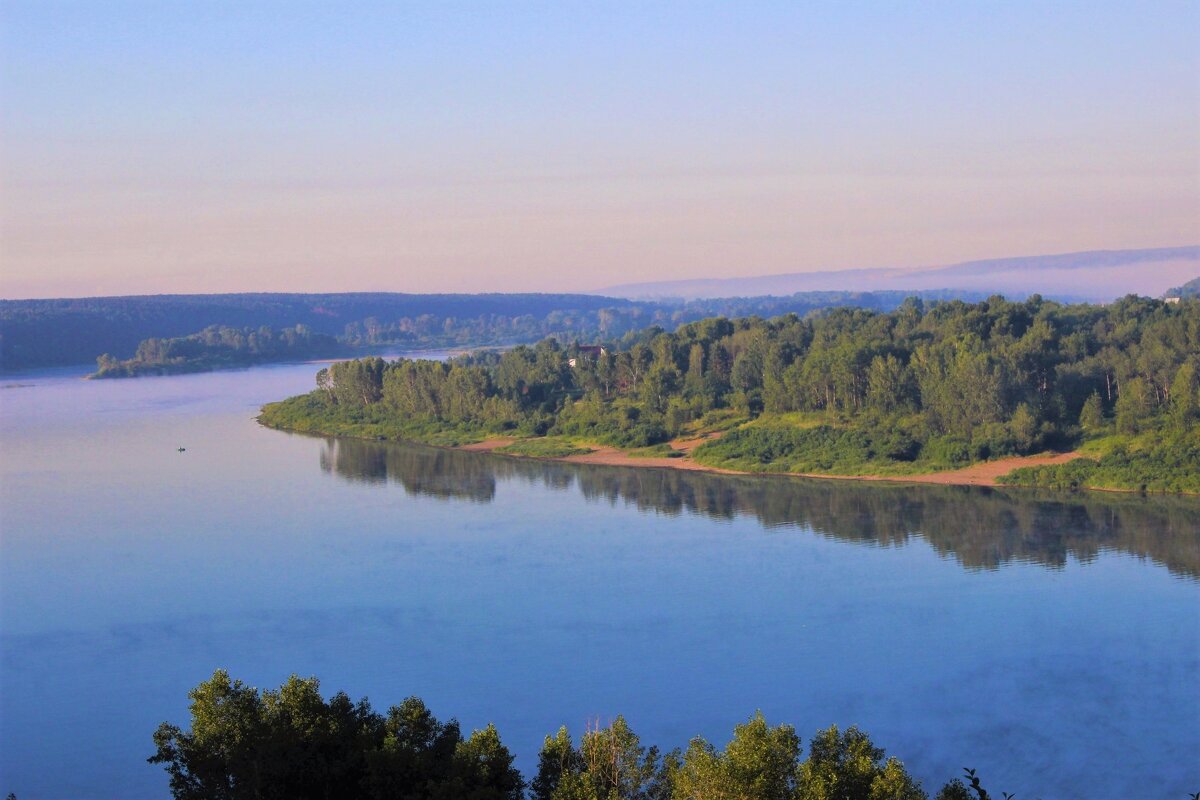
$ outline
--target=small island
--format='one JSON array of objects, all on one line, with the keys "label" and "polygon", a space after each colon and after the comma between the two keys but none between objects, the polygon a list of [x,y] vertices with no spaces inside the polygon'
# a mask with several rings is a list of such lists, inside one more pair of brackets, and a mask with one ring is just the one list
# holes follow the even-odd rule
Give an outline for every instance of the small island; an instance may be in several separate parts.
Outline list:
[{"label": "small island", "polygon": [[445,362],[367,358],[337,363],[318,372],[315,391],[264,407],[259,420],[269,427],[339,436],[404,440],[523,456],[751,473],[1175,493],[1200,493],[1200,299],[1171,303],[1130,296],[1108,306],[1057,304],[1035,296],[1022,303],[995,297],[981,303],[908,301],[889,314],[842,307],[804,317],[704,319],[669,332],[653,327],[601,345],[564,345],[552,338],[503,353],[481,352]]},{"label": "small island", "polygon": [[214,325],[192,335],[172,338],[149,338],[140,343],[133,358],[120,360],[107,353],[97,358],[97,371],[87,377],[95,379],[139,377],[145,375],[164,375],[212,371],[280,361],[295,361],[343,356],[351,352],[350,348],[332,336],[315,332],[303,325],[275,330],[266,326],[258,328],[234,328]]}]

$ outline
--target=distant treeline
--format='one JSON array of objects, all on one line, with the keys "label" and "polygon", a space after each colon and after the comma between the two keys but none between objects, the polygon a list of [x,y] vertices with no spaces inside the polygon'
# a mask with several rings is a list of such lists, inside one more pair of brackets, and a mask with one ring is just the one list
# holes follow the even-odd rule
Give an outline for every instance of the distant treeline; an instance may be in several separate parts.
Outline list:
[{"label": "distant treeline", "polygon": [[277,361],[328,358],[346,354],[351,349],[332,336],[313,332],[302,325],[277,331],[265,326],[256,330],[213,326],[190,336],[167,339],[153,338],[141,341],[132,359],[119,360],[107,353],[97,359],[98,370],[90,377],[97,378],[135,377],[141,375],[207,371]]},{"label": "distant treeline", "polygon": [[[760,712],[734,728],[732,739],[722,750],[699,736],[668,753],[644,744],[620,715],[606,725],[592,725],[577,739],[564,727],[544,739],[535,776],[529,782],[513,765],[515,759],[493,724],[464,736],[457,720],[439,721],[419,698],[411,697],[380,715],[365,698],[357,702],[341,691],[325,701],[316,679],[293,676],[277,690],[258,691],[220,671],[191,691],[191,724],[187,730],[164,722],[154,734],[155,753],[148,761],[163,765],[170,777],[170,792],[176,800],[545,800],[927,800],[928,796],[896,757],[889,757],[862,730],[832,727],[816,732],[803,756],[802,741],[791,724],[769,725]],[[935,800],[985,800],[988,796],[971,770],[966,773],[969,785],[955,778],[940,789]]]},{"label": "distant treeline", "polygon": [[[709,316],[802,314],[834,305],[851,305],[882,310],[897,307],[911,292],[810,292],[787,297],[735,298],[684,303],[642,302],[588,295],[558,294],[491,294],[425,295],[388,293],[180,295],[115,297],[49,300],[0,300],[0,370],[92,363],[104,353],[118,360],[133,360],[143,340],[165,340],[196,336],[212,326],[256,331],[266,326],[276,331],[300,326],[311,333],[332,336],[349,345],[393,348],[472,347],[532,342],[551,335],[567,340],[622,336],[626,332],[656,325],[668,328]],[[919,292],[928,300],[968,297],[968,293],[948,291]]]},{"label": "distant treeline", "polygon": [[1062,305],[1035,297],[1020,303],[996,297],[984,302],[927,304],[912,298],[890,314],[844,307],[805,317],[706,319],[669,331],[652,327],[596,348],[564,347],[554,338],[499,354],[485,353],[448,362],[366,359],[333,365],[319,373],[315,393],[264,408],[263,422],[290,429],[447,443],[482,432],[564,437],[631,448],[648,447],[686,433],[725,430],[723,437],[697,448],[693,456],[702,463],[747,471],[899,474],[966,465],[981,460],[1100,440],[1096,460],[1071,466],[1069,473],[1025,473],[1021,481],[1053,486],[1086,486],[1200,492],[1200,300],[1172,304],[1131,296],[1109,306]]},{"label": "distant treeline", "polygon": [[1186,283],[1179,287],[1173,288],[1167,291],[1164,296],[1167,297],[1184,297],[1193,298],[1200,297],[1200,276]]}]

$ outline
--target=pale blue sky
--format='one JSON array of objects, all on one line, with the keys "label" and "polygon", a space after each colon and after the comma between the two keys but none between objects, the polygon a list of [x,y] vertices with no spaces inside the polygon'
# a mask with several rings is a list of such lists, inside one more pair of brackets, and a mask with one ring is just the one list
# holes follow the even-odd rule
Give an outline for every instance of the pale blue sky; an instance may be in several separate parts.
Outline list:
[{"label": "pale blue sky", "polygon": [[733,276],[845,267],[949,263],[974,258],[1105,248],[1164,246],[1200,242],[1200,3],[477,4],[4,2],[0,2],[0,154],[4,187],[0,205],[0,294],[7,297],[177,291],[318,290],[475,291],[588,289],[635,280]]}]

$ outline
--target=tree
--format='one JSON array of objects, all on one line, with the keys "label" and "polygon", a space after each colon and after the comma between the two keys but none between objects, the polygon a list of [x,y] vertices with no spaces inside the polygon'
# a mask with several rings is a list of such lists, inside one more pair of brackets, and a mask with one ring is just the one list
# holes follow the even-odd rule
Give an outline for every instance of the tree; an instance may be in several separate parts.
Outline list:
[{"label": "tree", "polygon": [[564,725],[553,737],[547,736],[540,751],[537,775],[530,785],[534,800],[552,800],[565,775],[576,775],[583,770],[583,759],[574,747],[567,729]]},{"label": "tree", "polygon": [[871,407],[888,413],[910,405],[912,393],[910,376],[906,367],[893,354],[884,356],[875,356],[869,366],[867,376],[867,404]]},{"label": "tree", "polygon": [[694,343],[689,350],[688,364],[684,382],[685,392],[691,397],[702,396],[705,390],[704,371],[704,361],[705,357],[704,348],[700,343]]},{"label": "tree", "polygon": [[263,749],[264,740],[261,701],[256,690],[230,678],[224,670],[218,670],[209,681],[203,682],[189,693],[192,724],[187,732],[164,721],[154,733],[155,754],[149,758],[149,763],[164,765],[168,773],[171,793],[176,800],[206,800],[212,798],[235,800],[258,792],[258,772],[255,755]]},{"label": "tree", "polygon": [[97,362],[98,372],[102,373],[118,369],[120,365],[120,361],[110,354],[106,353],[96,358]]},{"label": "tree", "polygon": [[652,412],[661,414],[666,410],[670,396],[676,392],[680,383],[680,376],[678,371],[674,366],[655,364],[646,374],[642,382],[640,390],[640,399]]},{"label": "tree", "polygon": [[1171,384],[1170,395],[1170,412],[1172,423],[1176,429],[1182,431],[1187,429],[1196,419],[1200,400],[1197,396],[1197,370],[1194,362],[1188,361],[1179,367]]},{"label": "tree", "polygon": [[801,765],[796,800],[923,800],[925,795],[894,758],[884,761],[884,751],[874,746],[867,734],[853,726],[842,733],[835,725],[816,734],[810,746],[810,757]]},{"label": "tree", "polygon": [[623,717],[619,716],[608,726],[591,728],[582,736],[578,751],[574,748],[567,730],[562,727],[554,737],[547,737],[540,755],[538,773],[531,785],[535,800],[660,800],[664,800],[665,772],[660,766],[657,747],[644,748]]},{"label": "tree", "polygon": [[420,700],[413,697],[390,709],[386,718],[374,712],[365,698],[356,704],[342,692],[325,701],[315,678],[290,677],[278,690],[257,691],[219,671],[191,691],[191,726],[186,730],[164,722],[154,734],[156,752],[148,761],[163,765],[170,777],[170,792],[176,800],[453,800],[521,800],[524,784],[495,728],[490,725],[463,740],[457,722],[440,723]]},{"label": "tree", "polygon": [[955,779],[942,787],[933,800],[974,800],[967,787],[960,779]]},{"label": "tree", "polygon": [[1102,401],[1098,392],[1093,392],[1084,403],[1079,416],[1079,424],[1087,433],[1096,432],[1104,426],[1104,414]]},{"label": "tree", "polygon": [[1038,441],[1039,422],[1035,414],[1027,403],[1022,403],[1017,406],[1009,422],[1009,426],[1019,452],[1026,453],[1030,452]]},{"label": "tree", "polygon": [[614,357],[605,350],[602,351],[595,364],[595,371],[596,379],[603,390],[605,398],[608,398],[616,384],[617,378],[617,371]]},{"label": "tree", "polygon": [[800,747],[799,739],[791,725],[782,725],[771,728],[760,711],[748,721],[735,727],[734,735],[723,753],[701,738],[692,739],[673,778],[674,796],[680,798],[703,798],[707,800],[740,800],[745,797],[760,800],[789,800],[795,791]]},{"label": "tree", "polygon": [[1122,382],[1116,405],[1116,426],[1119,433],[1127,435],[1136,434],[1140,429],[1149,411],[1149,407],[1146,382],[1140,378],[1133,378]]},{"label": "tree", "polygon": [[315,380],[318,391],[331,402],[336,402],[336,393],[334,390],[332,379],[328,368],[322,368],[317,372]]},{"label": "tree", "polygon": [[622,716],[618,715],[607,728],[597,727],[584,734],[581,740],[580,753],[586,771],[600,789],[602,796],[622,800],[638,800],[646,796],[646,792],[653,783],[657,770],[658,752],[656,747],[646,748],[641,746],[639,738],[632,730]]},{"label": "tree", "polygon": [[512,766],[514,757],[501,742],[498,732],[494,725],[490,724],[483,729],[474,731],[468,739],[458,743],[454,756],[455,767],[454,772],[455,796],[464,800],[523,800],[525,784],[520,773]]},{"label": "tree", "polygon": [[385,365],[382,359],[375,357],[335,363],[329,367],[337,402],[351,406],[365,406],[379,401],[382,395],[382,381]]}]

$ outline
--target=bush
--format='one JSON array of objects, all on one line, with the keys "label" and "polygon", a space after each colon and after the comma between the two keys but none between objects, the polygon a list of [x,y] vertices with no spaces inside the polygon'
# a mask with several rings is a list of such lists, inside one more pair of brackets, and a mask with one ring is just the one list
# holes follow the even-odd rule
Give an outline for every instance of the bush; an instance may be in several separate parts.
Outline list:
[{"label": "bush", "polygon": [[1064,489],[1090,488],[1148,492],[1185,493],[1200,493],[1200,438],[1194,435],[1189,438],[1170,440],[1136,450],[1119,445],[1097,460],[1082,458],[1063,464],[1018,469],[1001,478],[1000,482],[1011,485]]},{"label": "bush", "polygon": [[982,449],[959,437],[951,435],[932,437],[922,448],[922,455],[925,460],[935,464],[957,466],[968,464],[973,461],[976,453]]},{"label": "bush", "polygon": [[542,437],[523,440],[498,448],[494,452],[509,455],[540,458],[557,458],[594,452],[591,448],[579,446],[571,442],[560,439]]}]

